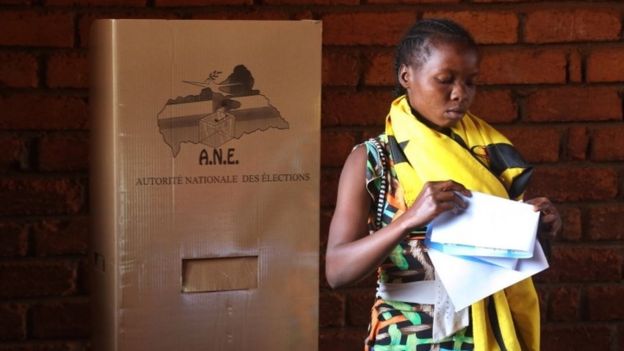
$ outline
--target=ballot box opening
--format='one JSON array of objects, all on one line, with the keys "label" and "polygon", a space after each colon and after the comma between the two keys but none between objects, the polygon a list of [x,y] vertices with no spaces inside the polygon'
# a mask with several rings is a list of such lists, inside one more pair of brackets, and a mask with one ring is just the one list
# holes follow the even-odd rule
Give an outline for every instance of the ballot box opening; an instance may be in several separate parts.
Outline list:
[{"label": "ballot box opening", "polygon": [[226,257],[194,259],[182,259],[182,283],[181,292],[186,293],[213,292],[223,291],[256,289],[258,286],[258,256],[246,256],[242,257]]}]

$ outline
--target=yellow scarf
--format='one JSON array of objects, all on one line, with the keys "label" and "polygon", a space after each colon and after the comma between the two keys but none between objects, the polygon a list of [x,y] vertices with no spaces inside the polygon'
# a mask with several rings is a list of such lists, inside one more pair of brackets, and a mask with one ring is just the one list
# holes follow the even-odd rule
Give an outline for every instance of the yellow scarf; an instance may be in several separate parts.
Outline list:
[{"label": "yellow scarf", "polygon": [[[386,120],[386,132],[394,162],[394,168],[404,192],[406,204],[411,207],[426,181],[438,181],[451,179],[464,185],[467,189],[507,198],[519,198],[524,190],[531,171],[505,137],[482,120],[470,114],[466,114],[451,130],[450,137],[426,126],[413,115],[406,97],[402,96],[394,100]],[[471,306],[473,335],[476,351],[502,351],[539,350],[540,334],[538,299],[532,280],[528,278],[485,299],[477,302]]]}]

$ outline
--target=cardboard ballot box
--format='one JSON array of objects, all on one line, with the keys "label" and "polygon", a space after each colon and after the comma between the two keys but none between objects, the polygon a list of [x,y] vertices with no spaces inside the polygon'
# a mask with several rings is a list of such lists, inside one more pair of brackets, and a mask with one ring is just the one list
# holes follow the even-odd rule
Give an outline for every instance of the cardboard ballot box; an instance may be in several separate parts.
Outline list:
[{"label": "cardboard ballot box", "polygon": [[94,351],[185,350],[317,350],[318,265],[321,51],[321,22],[312,21],[213,21],[99,20],[92,27],[92,166],[91,170],[93,298],[94,309],[93,342]]}]

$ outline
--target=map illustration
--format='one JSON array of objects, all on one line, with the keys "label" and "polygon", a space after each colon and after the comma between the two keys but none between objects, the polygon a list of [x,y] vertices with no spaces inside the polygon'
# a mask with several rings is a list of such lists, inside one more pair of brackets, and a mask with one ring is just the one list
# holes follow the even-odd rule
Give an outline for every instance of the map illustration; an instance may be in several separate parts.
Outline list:
[{"label": "map illustration", "polygon": [[200,143],[210,147],[216,148],[226,143],[230,140],[241,138],[244,134],[248,134],[258,131],[264,131],[270,128],[289,129],[289,123],[282,117],[280,113],[259,90],[254,90],[254,79],[250,71],[243,65],[237,65],[225,80],[217,83],[221,72],[213,71],[205,81],[183,81],[186,83],[195,85],[201,88],[197,95],[178,96],[174,99],[169,99],[157,116],[159,130],[165,141],[171,148],[174,158],[178,155],[182,143]]}]

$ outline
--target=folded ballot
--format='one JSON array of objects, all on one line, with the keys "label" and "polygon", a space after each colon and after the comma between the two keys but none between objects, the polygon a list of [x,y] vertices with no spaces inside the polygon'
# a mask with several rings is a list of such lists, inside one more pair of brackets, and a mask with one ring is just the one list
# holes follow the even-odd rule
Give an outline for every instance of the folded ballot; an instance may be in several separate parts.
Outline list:
[{"label": "folded ballot", "polygon": [[473,192],[471,197],[465,197],[459,194],[468,203],[468,207],[460,213],[447,212],[436,218],[429,226],[428,242],[430,247],[448,254],[463,256],[516,258],[529,258],[533,256],[539,219],[539,212],[534,211],[532,205],[477,192]]},{"label": "folded ballot", "polygon": [[508,269],[481,261],[459,256],[449,255],[433,249],[429,250],[429,256],[441,281],[451,300],[456,312],[484,298],[548,268],[548,263],[539,242],[535,242],[534,253],[531,258],[518,260],[518,265],[516,269]]},{"label": "folded ballot", "polygon": [[467,209],[458,213],[448,212],[438,217],[429,225],[426,240],[430,257],[438,275],[457,311],[481,299],[546,269],[548,265],[542,249],[536,239],[539,220],[539,212],[534,211],[532,205],[476,192],[472,192],[472,197],[462,197],[468,204]]}]

